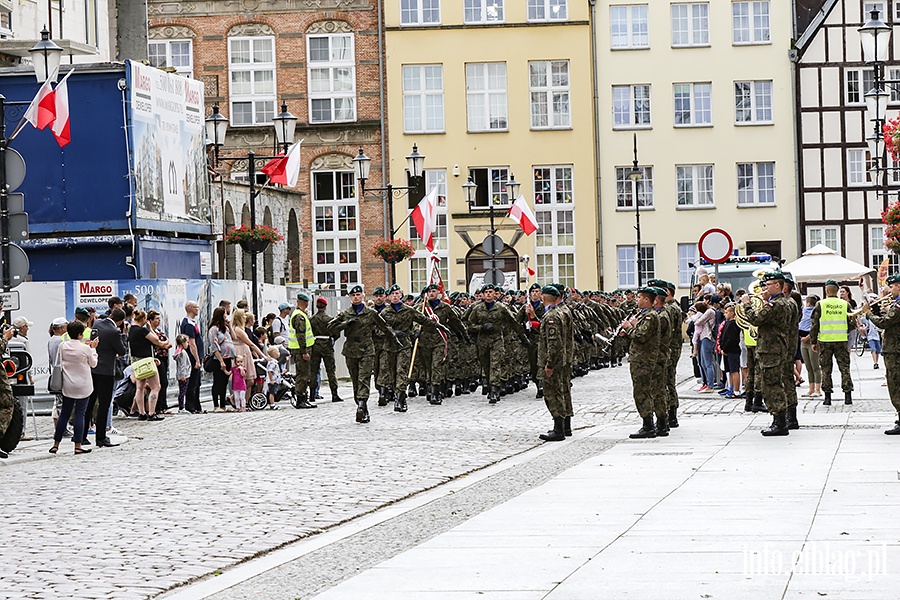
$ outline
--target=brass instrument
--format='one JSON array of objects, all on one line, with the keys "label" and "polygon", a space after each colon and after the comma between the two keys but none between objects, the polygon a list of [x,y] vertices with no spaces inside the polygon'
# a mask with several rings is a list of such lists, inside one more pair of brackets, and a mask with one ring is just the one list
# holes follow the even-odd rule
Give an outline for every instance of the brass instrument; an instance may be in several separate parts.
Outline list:
[{"label": "brass instrument", "polygon": [[869,304],[868,302],[864,302],[860,308],[854,311],[848,312],[848,317],[855,317],[862,313],[864,307],[868,306],[873,309],[877,306],[879,312],[886,312],[896,300],[890,295],[881,296],[874,304]]},{"label": "brass instrument", "polygon": [[[750,323],[746,316],[746,308],[743,302],[739,302],[734,306],[735,314],[735,321],[741,329],[746,330],[754,341],[758,339],[758,328]],[[748,295],[750,299],[750,303],[755,310],[760,310],[765,303],[762,293],[753,293]]]}]

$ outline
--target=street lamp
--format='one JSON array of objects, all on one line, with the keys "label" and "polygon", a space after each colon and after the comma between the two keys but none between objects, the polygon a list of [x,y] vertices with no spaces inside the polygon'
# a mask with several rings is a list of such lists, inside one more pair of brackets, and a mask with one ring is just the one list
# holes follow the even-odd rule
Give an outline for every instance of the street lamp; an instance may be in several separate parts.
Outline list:
[{"label": "street lamp", "polygon": [[[872,172],[881,177],[879,194],[886,199],[889,193],[887,173],[896,169],[887,167],[884,151],[882,130],[886,120],[887,105],[891,95],[885,88],[886,86],[898,91],[899,80],[886,80],[884,76],[884,64],[888,58],[892,28],[881,20],[880,11],[876,8],[870,12],[870,19],[858,30],[862,48],[863,60],[873,69],[873,87],[865,93],[867,119],[873,123],[873,132],[865,139],[872,161]],[[880,183],[876,182],[876,190]]]},{"label": "street lamp", "polygon": [[49,77],[54,84],[57,80],[58,70],[60,65],[63,49],[53,42],[50,38],[50,34],[45,24],[41,32],[41,40],[28,50],[31,55],[37,82],[43,84]]},{"label": "street lamp", "polygon": [[[497,256],[506,243],[496,233],[494,202],[492,198],[488,198],[488,202],[490,225],[490,232],[482,244],[482,248],[490,257],[490,270],[492,279],[489,283],[485,276],[485,283],[499,284],[495,279],[497,275]],[[466,183],[462,185],[470,212],[475,205],[477,198],[477,186],[470,175]],[[506,190],[509,198],[514,202],[519,194],[521,184],[516,180],[514,175],[510,174],[510,179],[506,184]]]},{"label": "street lamp", "polygon": [[[393,240],[406,218],[395,231],[393,219],[393,199],[402,197],[410,192],[419,188],[418,182],[424,175],[424,168],[425,156],[419,153],[415,143],[411,154],[406,157],[409,174],[413,184],[408,186],[395,186],[389,183],[384,188],[366,188],[366,182],[369,178],[371,166],[371,159],[366,155],[360,146],[358,155],[353,159],[356,177],[360,184],[360,198],[364,198],[369,191],[369,197],[382,197],[388,217],[389,239]],[[390,261],[391,284],[396,283],[396,263]]]},{"label": "street lamp", "polygon": [[[259,192],[256,188],[256,160],[269,160],[280,157],[272,156],[257,156],[253,151],[249,151],[246,156],[220,157],[219,148],[224,145],[225,137],[228,126],[228,119],[219,112],[219,106],[216,102],[213,106],[212,113],[205,119],[206,135],[207,139],[215,148],[215,167],[218,167],[220,160],[228,161],[247,160],[248,164],[249,201],[250,224],[251,228],[256,228],[256,206],[255,202]],[[285,155],[293,140],[297,118],[287,111],[287,104],[282,102],[282,111],[278,116],[273,118],[277,143],[283,147]],[[254,313],[259,319],[258,302],[258,275],[257,256],[260,250],[253,248],[249,248],[251,263],[252,308]]]},{"label": "street lamp", "polygon": [[632,181],[632,195],[635,208],[636,226],[635,224],[637,246],[636,247],[637,286],[641,287],[642,283],[641,264],[641,240],[640,217],[640,205],[637,190],[638,183],[643,179],[643,169],[639,168],[638,164],[637,143],[636,134],[634,134],[633,143],[633,166],[628,172],[627,176]]}]

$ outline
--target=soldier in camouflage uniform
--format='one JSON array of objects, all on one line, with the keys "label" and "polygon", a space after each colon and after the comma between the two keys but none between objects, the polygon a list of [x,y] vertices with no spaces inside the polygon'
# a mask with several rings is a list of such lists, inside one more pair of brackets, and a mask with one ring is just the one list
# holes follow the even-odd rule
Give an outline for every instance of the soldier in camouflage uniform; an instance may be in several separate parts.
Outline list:
[{"label": "soldier in camouflage uniform", "polygon": [[894,409],[899,415],[894,427],[884,431],[888,435],[900,435],[900,275],[892,274],[887,278],[886,282],[889,287],[884,289],[883,293],[889,294],[893,301],[886,310],[882,310],[880,303],[870,307],[868,303],[863,305],[862,310],[872,324],[884,330],[882,354],[884,358],[888,391]]},{"label": "soldier in camouflage uniform", "polygon": [[670,323],[672,327],[669,343],[669,357],[665,373],[668,392],[668,427],[673,428],[678,428],[677,412],[679,401],[676,389],[676,371],[683,347],[683,313],[674,296],[676,286],[671,282],[664,282],[667,294],[665,307],[669,313]]},{"label": "soldier in camouflage uniform", "polygon": [[653,288],[644,287],[639,289],[637,304],[638,313],[624,322],[621,334],[630,338],[630,372],[633,385],[633,394],[636,407],[643,421],[641,429],[628,437],[634,439],[655,438],[657,434],[654,423],[653,380],[658,376],[656,372],[657,355],[659,348],[659,318],[657,313],[651,308],[656,295]]},{"label": "soldier in camouflage uniform", "polygon": [[[463,393],[470,393],[475,391],[481,379],[481,368],[477,353],[476,344],[467,342],[460,345],[460,363],[463,381]],[[473,340],[478,333],[468,326],[468,317],[476,298],[466,293],[462,293],[460,297],[460,311],[458,316],[469,334],[466,340]]]},{"label": "soldier in camouflage uniform", "polygon": [[313,333],[315,337],[315,341],[311,351],[310,364],[311,377],[317,376],[319,372],[321,363],[324,363],[333,403],[342,401],[338,394],[338,384],[336,374],[336,367],[334,355],[334,337],[328,329],[331,318],[326,311],[327,301],[323,296],[316,299],[317,313],[309,318]]},{"label": "soldier in camouflage uniform", "polygon": [[[799,429],[799,424],[797,418],[797,406],[798,402],[796,381],[794,375],[794,367],[795,359],[799,350],[799,339],[793,344],[788,344],[783,369],[783,386],[785,391],[786,405],[786,425],[789,430]],[[794,283],[793,279],[789,273],[784,273],[785,281],[783,288],[783,300],[791,314],[790,328],[799,332],[799,324],[802,311],[802,300],[799,296],[795,299],[792,294]]]},{"label": "soldier in camouflage uniform", "polygon": [[763,396],[769,411],[773,416],[773,423],[769,428],[762,431],[763,436],[783,436],[789,433],[786,420],[787,400],[784,390],[783,371],[788,346],[792,347],[796,342],[797,333],[790,328],[793,317],[790,306],[786,304],[783,294],[784,274],[779,270],[765,274],[762,279],[765,304],[757,310],[753,305],[748,304],[745,310],[745,316],[750,323],[758,328],[757,362]]},{"label": "soldier in camouflage uniform", "polygon": [[437,319],[442,326],[438,328],[426,328],[422,330],[419,340],[418,352],[421,357],[426,383],[426,398],[432,405],[440,405],[443,398],[450,396],[445,388],[446,374],[446,359],[449,351],[450,337],[450,331],[463,338],[467,335],[466,331],[452,307],[441,299],[442,292],[436,284],[432,284],[425,287],[423,291],[426,296],[425,305]]},{"label": "soldier in camouflage uniform", "polygon": [[[561,290],[551,285],[542,287],[542,301],[545,309],[538,332],[538,363],[542,372],[545,403],[553,419],[554,425],[553,429],[538,436],[545,441],[563,441],[566,436],[566,418],[571,419],[571,406],[567,406],[566,395],[570,382],[568,378],[569,340],[573,338],[572,323],[566,306],[561,300]],[[571,435],[571,421],[569,420],[569,435]]]},{"label": "soldier in camouflage uniform", "polygon": [[655,392],[653,396],[654,409],[657,419],[656,430],[657,436],[665,437],[669,435],[668,414],[669,408],[667,376],[672,329],[670,313],[665,309],[665,301],[668,293],[666,288],[653,286],[652,288],[656,294],[653,305],[653,310],[657,313],[659,320],[658,334],[659,348],[656,360],[656,376],[652,383]]},{"label": "soldier in camouflage uniform", "polygon": [[[373,338],[375,346],[375,365],[373,373],[379,395],[378,400],[378,406],[387,406],[387,400],[383,386],[378,384],[381,373],[386,367],[383,362],[385,348],[394,344],[381,332],[377,329],[373,331]],[[386,301],[386,289],[382,286],[377,286],[372,293],[372,307],[374,311],[380,315],[387,306]]]},{"label": "soldier in camouflage uniform", "polygon": [[[4,434],[9,426],[13,416],[15,399],[10,385],[5,373],[0,373],[0,437]],[[7,341],[13,336],[14,330],[11,326],[5,331],[0,339],[0,355],[5,355],[7,350]],[[8,454],[0,448],[0,458],[7,458]]]},{"label": "soldier in camouflage uniform", "polygon": [[537,390],[535,398],[543,398],[543,385],[541,377],[538,371],[538,341],[540,323],[545,311],[545,306],[542,300],[542,292],[540,284],[534,283],[529,289],[529,298],[518,311],[517,320],[524,328],[531,344],[528,349],[529,377],[535,383]]},{"label": "soldier in camouflage uniform", "polygon": [[365,305],[363,286],[355,285],[349,291],[351,306],[340,313],[329,323],[329,331],[336,332],[344,331],[345,341],[342,351],[351,377],[357,407],[356,414],[356,422],[368,423],[370,418],[367,406],[375,358],[375,345],[372,334],[377,328],[397,345],[397,339],[382,317],[375,311]]}]

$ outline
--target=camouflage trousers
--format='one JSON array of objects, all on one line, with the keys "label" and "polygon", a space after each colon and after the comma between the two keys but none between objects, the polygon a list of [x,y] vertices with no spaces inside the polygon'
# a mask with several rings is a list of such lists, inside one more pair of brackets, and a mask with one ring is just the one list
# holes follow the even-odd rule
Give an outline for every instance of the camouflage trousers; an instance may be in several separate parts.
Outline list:
[{"label": "camouflage trousers", "polygon": [[745,384],[745,388],[748,396],[756,392],[761,392],[761,389],[757,365],[756,346],[747,346],[747,376]]},{"label": "camouflage trousers", "polygon": [[317,340],[311,350],[310,357],[310,373],[311,377],[316,377],[319,372],[321,364],[324,363],[330,389],[335,393],[337,389],[336,365],[335,361],[333,343],[322,340]]},{"label": "camouflage trousers", "polygon": [[499,385],[505,378],[505,369],[503,363],[503,358],[505,355],[503,345],[503,337],[499,335],[494,335],[490,336],[482,334],[477,337],[476,346],[479,361],[483,374],[488,380],[491,385]]},{"label": "camouflage trousers", "polygon": [[668,394],[667,393],[668,409],[679,408],[679,401],[676,386],[676,369],[682,352],[683,344],[669,348],[669,358],[666,366],[666,370],[665,374]]},{"label": "camouflage trousers", "polygon": [[822,392],[833,392],[832,370],[833,368],[833,362],[836,361],[841,375],[841,388],[844,393],[853,391],[853,384],[850,372],[850,357],[847,343],[843,341],[837,342],[819,342],[818,346],[819,350],[819,362],[822,373]]},{"label": "camouflage trousers", "polygon": [[900,413],[900,354],[891,353],[883,355],[886,372],[887,385],[890,397],[894,410]]},{"label": "camouflage trousers", "polygon": [[303,355],[311,350],[309,349],[303,350],[292,348],[290,350],[291,358],[295,367],[295,381],[294,386],[295,394],[298,400],[302,400],[307,398],[310,375],[310,360],[304,360]]},{"label": "camouflage trousers", "polygon": [[375,360],[374,352],[358,357],[345,356],[345,361],[348,368],[353,386],[355,400],[368,400],[372,376],[374,370]]},{"label": "camouflage trousers", "polygon": [[632,378],[634,400],[637,411],[642,418],[655,414],[660,415],[668,411],[665,399],[657,397],[658,389],[656,382],[659,378],[659,374],[656,363],[639,361],[629,361],[631,380]]},{"label": "camouflage trousers", "polygon": [[443,344],[434,346],[427,346],[420,344],[418,348],[418,355],[417,360],[421,360],[422,374],[422,380],[430,384],[440,384],[445,380],[446,371],[445,348]]},{"label": "camouflage trousers", "polygon": [[796,380],[794,374],[794,360],[792,356],[785,360],[782,370],[782,379],[785,396],[786,404],[788,408],[796,407],[798,402]]},{"label": "camouflage trousers", "polygon": [[758,373],[762,394],[769,412],[774,415],[785,413],[787,406],[787,401],[784,389],[784,365],[781,363],[776,363],[772,366],[767,366],[770,362],[764,362],[758,365]]},{"label": "camouflage trousers", "polygon": [[376,385],[382,386],[397,391],[406,391],[409,381],[409,370],[412,353],[412,347],[407,347],[396,351],[383,351],[381,357],[382,367],[376,380]]},{"label": "camouflage trousers", "polygon": [[655,371],[659,376],[653,380],[654,393],[653,395],[654,401],[658,400],[663,407],[668,411],[669,401],[668,371],[669,361],[668,353],[660,353],[661,356],[658,355],[659,362],[656,363]]},{"label": "camouflage trousers", "polygon": [[15,399],[11,394],[0,392],[0,435],[4,434],[12,419]]},{"label": "camouflage trousers", "polygon": [[569,380],[565,379],[567,367],[561,367],[554,370],[552,376],[548,377],[543,372],[544,397],[545,403],[550,413],[553,418],[562,418],[568,416],[572,416],[571,411],[567,409],[566,394],[569,388]]}]

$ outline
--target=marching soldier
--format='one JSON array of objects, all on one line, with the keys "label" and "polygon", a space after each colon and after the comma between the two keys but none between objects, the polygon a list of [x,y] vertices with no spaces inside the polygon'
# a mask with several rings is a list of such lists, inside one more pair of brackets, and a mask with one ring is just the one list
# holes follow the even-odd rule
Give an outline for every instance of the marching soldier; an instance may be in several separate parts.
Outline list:
[{"label": "marching soldier", "polygon": [[667,423],[670,428],[677,428],[679,424],[677,418],[677,410],[679,406],[679,401],[676,388],[676,373],[677,365],[680,359],[683,347],[683,333],[682,329],[683,319],[683,313],[674,296],[676,285],[671,282],[664,282],[667,295],[665,303],[666,310],[668,310],[672,329],[669,341],[669,356],[665,373],[668,392],[668,419]]},{"label": "marching soldier", "polygon": [[540,373],[538,371],[538,346],[536,342],[539,336],[539,329],[542,318],[545,312],[545,304],[542,300],[543,291],[539,284],[533,283],[529,289],[529,299],[517,313],[517,319],[524,327],[531,344],[528,349],[529,371],[530,379],[535,382],[537,390],[535,398],[543,398],[543,385]]},{"label": "marching soldier", "polygon": [[333,332],[344,331],[345,339],[342,351],[351,377],[357,407],[356,414],[356,423],[369,423],[370,419],[367,403],[374,366],[375,356],[375,345],[372,333],[377,329],[397,345],[397,338],[379,314],[365,305],[363,285],[354,285],[349,291],[351,306],[338,314],[329,324],[329,330]]},{"label": "marching soldier", "polygon": [[514,318],[502,303],[497,302],[498,287],[487,283],[483,290],[483,300],[479,303],[475,304],[467,319],[470,328],[478,332],[476,347],[483,374],[487,380],[485,384],[488,390],[489,403],[496,403],[499,399],[499,384],[504,378],[504,367],[502,363],[504,338],[502,332],[504,325],[520,333],[523,344],[527,346],[529,343],[524,333],[517,325]]},{"label": "marching soldier", "polygon": [[288,346],[295,369],[295,380],[294,389],[297,401],[297,408],[315,408],[315,387],[311,387],[312,393],[308,395],[310,372],[310,352],[315,340],[311,325],[306,312],[310,299],[307,294],[300,292],[297,296],[297,304],[288,321]]},{"label": "marching soldier", "polygon": [[545,403],[553,419],[554,425],[553,429],[538,436],[545,441],[563,441],[567,435],[571,435],[571,405],[567,406],[566,393],[570,384],[568,377],[570,364],[569,341],[573,336],[572,323],[567,307],[561,300],[561,290],[549,284],[540,290],[542,295],[543,315],[538,332],[538,363],[542,372],[544,397]]},{"label": "marching soldier", "polygon": [[315,340],[310,355],[310,372],[312,377],[318,375],[321,363],[324,363],[333,402],[341,402],[338,392],[338,386],[334,353],[334,337],[329,330],[328,326],[331,318],[326,312],[327,304],[327,299],[321,296],[316,299],[316,314],[309,318]]},{"label": "marching soldier", "polygon": [[[669,435],[668,415],[669,407],[667,372],[672,331],[671,314],[665,307],[665,303],[668,293],[666,288],[654,286],[652,288],[656,293],[653,305],[653,309],[659,317],[659,327],[658,331],[659,349],[657,357],[656,376],[653,381],[653,386],[656,391],[653,395],[654,411],[657,417],[657,423],[656,430],[657,436],[664,437]],[[664,281],[652,280],[664,284]]]},{"label": "marching soldier", "polygon": [[418,352],[423,366],[426,382],[426,398],[431,405],[441,405],[443,397],[449,396],[443,386],[446,376],[446,358],[449,351],[450,331],[462,337],[468,336],[460,320],[450,305],[442,300],[439,285],[431,284],[424,288],[425,300],[425,306],[436,318],[437,327],[423,328],[420,335]]},{"label": "marching soldier", "polygon": [[841,375],[841,385],[845,398],[845,404],[852,404],[852,396],[853,384],[850,371],[850,357],[847,345],[849,329],[855,328],[854,317],[848,316],[849,305],[845,300],[838,298],[839,284],[833,280],[827,280],[825,287],[825,298],[819,302],[813,310],[810,334],[813,350],[819,352],[819,360],[822,371],[822,389],[824,393],[823,405],[831,405],[833,386],[832,375],[833,361],[836,361]]},{"label": "marching soldier", "polygon": [[874,325],[884,330],[883,352],[888,390],[894,410],[898,413],[898,419],[893,428],[884,431],[888,435],[900,435],[900,275],[894,274],[887,278],[886,282],[889,287],[882,291],[893,299],[888,308],[883,309],[880,303],[872,307],[867,303],[862,306],[862,311]]},{"label": "marching soldier", "polygon": [[623,329],[620,335],[628,337],[631,341],[630,366],[634,400],[637,410],[643,421],[641,429],[628,437],[634,439],[656,438],[657,432],[653,419],[655,408],[653,398],[654,389],[653,382],[656,375],[656,358],[659,347],[659,316],[652,308],[656,295],[654,288],[644,287],[638,291],[636,308],[639,312],[623,322]]},{"label": "marching soldier", "polygon": [[[794,364],[798,349],[798,344],[788,344],[783,369],[783,383],[786,400],[786,418],[787,428],[791,430],[799,429],[799,424],[797,418],[797,388],[794,375]],[[790,328],[799,332],[799,324],[802,308],[799,300],[795,300],[792,294],[794,283],[792,276],[785,272],[785,282],[783,286],[783,298],[777,301],[785,303],[791,314]]]},{"label": "marching soldier", "polygon": [[[373,330],[373,336],[375,347],[375,359],[373,375],[376,383],[376,388],[379,394],[378,401],[378,406],[386,406],[388,401],[386,397],[384,387],[378,384],[382,370],[384,369],[383,361],[383,357],[385,350],[393,345],[391,341],[387,339],[381,331]],[[372,307],[374,311],[380,315],[388,305],[385,303],[386,295],[386,289],[382,286],[376,286],[372,293]]]}]

